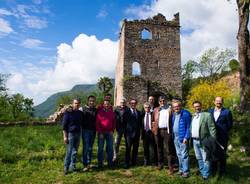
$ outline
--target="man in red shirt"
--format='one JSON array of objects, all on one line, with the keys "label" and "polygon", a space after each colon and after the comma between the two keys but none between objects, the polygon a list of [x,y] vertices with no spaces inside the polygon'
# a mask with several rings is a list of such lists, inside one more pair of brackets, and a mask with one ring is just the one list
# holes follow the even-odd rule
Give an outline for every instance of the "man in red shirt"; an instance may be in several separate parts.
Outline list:
[{"label": "man in red shirt", "polygon": [[104,145],[105,140],[106,142],[106,149],[108,165],[111,166],[113,165],[112,161],[113,157],[113,134],[115,127],[115,114],[110,106],[110,101],[108,100],[104,100],[103,105],[103,107],[98,110],[96,120],[96,130],[98,134],[98,167],[101,168],[103,167],[104,153],[103,154]]}]

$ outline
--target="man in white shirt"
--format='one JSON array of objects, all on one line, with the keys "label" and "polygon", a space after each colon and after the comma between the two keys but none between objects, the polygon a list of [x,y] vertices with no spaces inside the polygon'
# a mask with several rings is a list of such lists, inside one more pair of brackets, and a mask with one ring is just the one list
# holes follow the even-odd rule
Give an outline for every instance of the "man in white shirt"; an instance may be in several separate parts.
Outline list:
[{"label": "man in white shirt", "polygon": [[171,113],[171,108],[167,105],[165,96],[160,96],[159,99],[159,107],[155,108],[153,115],[154,119],[153,120],[152,127],[152,131],[155,137],[156,142],[157,146],[158,158],[158,168],[160,171],[163,167],[164,151],[164,149],[167,155],[169,172],[168,172],[171,176],[173,173],[173,159],[175,156],[175,150],[172,135]]},{"label": "man in white shirt", "polygon": [[193,117],[191,125],[191,134],[193,141],[193,145],[195,153],[196,158],[198,162],[199,169],[203,179],[207,180],[211,172],[210,171],[210,166],[211,164],[208,158],[208,156],[207,152],[206,152],[202,141],[206,138],[211,137],[209,136],[216,138],[216,129],[210,113],[206,112],[202,112],[202,105],[200,101],[195,101],[194,100],[193,105],[195,111],[195,115]]},{"label": "man in white shirt", "polygon": [[218,95],[215,99],[214,103],[215,107],[209,110],[214,120],[217,133],[217,142],[222,146],[220,147],[224,149],[219,149],[220,153],[220,158],[218,161],[212,162],[212,170],[213,174],[216,174],[217,170],[219,170],[219,174],[220,176],[224,176],[226,173],[226,161],[227,155],[226,153],[228,144],[230,128],[231,130],[233,123],[233,119],[231,111],[223,106],[223,98],[219,96]]}]

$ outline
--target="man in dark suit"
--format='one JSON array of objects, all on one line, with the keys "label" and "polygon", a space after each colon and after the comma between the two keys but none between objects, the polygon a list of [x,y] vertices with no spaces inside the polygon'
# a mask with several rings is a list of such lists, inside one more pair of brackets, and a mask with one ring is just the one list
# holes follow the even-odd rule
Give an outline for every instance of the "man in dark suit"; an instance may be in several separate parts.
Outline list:
[{"label": "man in dark suit", "polygon": [[215,103],[215,108],[210,109],[209,112],[211,113],[215,123],[217,135],[217,142],[221,145],[219,146],[221,153],[221,157],[218,162],[213,162],[212,165],[212,172],[215,174],[217,170],[218,163],[219,161],[219,175],[221,176],[225,175],[226,171],[226,154],[229,136],[229,130],[231,129],[233,121],[232,116],[232,114],[230,110],[223,107],[223,98],[218,96],[215,99],[214,105]]},{"label": "man in dark suit", "polygon": [[114,149],[114,153],[113,162],[116,163],[118,162],[119,153],[119,149],[122,138],[124,135],[125,127],[123,119],[124,114],[128,109],[128,107],[126,105],[126,100],[124,97],[120,102],[120,106],[117,106],[114,112],[116,113],[116,135]]},{"label": "man in dark suit", "polygon": [[157,148],[156,143],[154,137],[154,135],[151,130],[152,128],[152,124],[153,112],[150,111],[151,107],[149,102],[145,102],[147,103],[144,103],[144,112],[142,115],[142,136],[144,152],[144,166],[145,166],[149,165],[150,161],[150,147],[152,147],[152,149],[154,152],[154,159],[153,159],[156,165],[158,163],[157,156]]},{"label": "man in dark suit", "polygon": [[[126,152],[125,157],[125,168],[129,168],[130,164],[130,162],[132,166],[136,165],[138,151],[140,135],[141,119],[141,112],[136,109],[137,102],[135,99],[131,99],[133,100],[130,100],[130,107],[124,114],[124,118],[125,130],[124,135],[125,133]],[[132,160],[131,157],[131,149],[133,146],[132,155]]]}]

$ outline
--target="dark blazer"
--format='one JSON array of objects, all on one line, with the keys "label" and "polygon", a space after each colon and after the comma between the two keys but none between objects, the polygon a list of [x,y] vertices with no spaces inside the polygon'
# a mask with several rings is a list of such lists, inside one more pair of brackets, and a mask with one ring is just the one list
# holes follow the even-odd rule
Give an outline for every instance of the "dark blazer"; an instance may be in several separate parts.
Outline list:
[{"label": "dark blazer", "polygon": [[[142,139],[144,138],[146,131],[145,133],[144,120],[146,114],[145,111],[144,111],[141,116],[141,131]],[[151,122],[149,122],[151,125],[151,131],[152,129],[153,125],[152,127],[153,116],[153,112],[150,112],[151,116]]]},{"label": "dark blazer", "polygon": [[124,120],[124,113],[129,109],[126,105],[124,110],[123,111],[119,105],[114,111],[116,115],[116,131],[119,132],[124,132],[125,127]]},{"label": "dark blazer", "polygon": [[228,135],[230,129],[231,129],[233,122],[232,114],[230,110],[223,107],[221,110],[221,112],[217,120],[218,121],[215,121],[214,116],[214,108],[210,109],[209,111],[212,115],[213,119],[215,123],[217,134],[217,138],[223,138],[226,142],[228,138]]},{"label": "dark blazer", "polygon": [[125,112],[123,116],[124,123],[125,127],[125,136],[133,137],[137,136],[140,137],[141,120],[141,112],[138,110],[136,110],[136,112],[137,116],[135,117],[132,113],[130,108],[128,108]]}]

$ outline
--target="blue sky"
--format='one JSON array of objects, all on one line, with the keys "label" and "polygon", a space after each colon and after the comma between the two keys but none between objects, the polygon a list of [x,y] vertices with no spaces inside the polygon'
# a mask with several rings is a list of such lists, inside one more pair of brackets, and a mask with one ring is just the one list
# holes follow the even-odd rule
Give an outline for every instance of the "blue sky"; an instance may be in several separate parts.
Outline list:
[{"label": "blue sky", "polygon": [[195,0],[186,1],[182,0],[105,0],[29,0],[0,0],[0,73],[10,73],[11,76],[7,84],[11,93],[15,93],[19,92],[35,100],[35,104],[39,104],[52,94],[59,91],[69,90],[76,84],[81,84],[94,83],[102,76],[107,76],[114,77],[116,63],[118,52],[118,35],[120,30],[121,22],[124,18],[131,19],[144,19],[153,16],[158,13],[162,13],[169,20],[173,19],[173,15],[177,12],[180,12],[181,29],[181,42],[182,64],[188,60],[197,58],[205,50],[216,46],[222,49],[229,48],[236,49],[237,17],[236,7],[235,3],[219,0],[209,0],[205,1]]},{"label": "blue sky", "polygon": [[[126,16],[124,10],[131,6],[136,6],[147,1],[136,1],[132,0],[120,1],[115,0],[113,1],[94,0],[90,1],[86,0],[24,0],[20,1],[10,0],[0,0],[0,8],[14,14],[7,16],[1,16],[10,23],[13,30],[12,34],[1,38],[0,47],[0,57],[13,57],[13,54],[21,60],[24,60],[32,62],[36,62],[37,58],[43,58],[43,56],[51,56],[55,55],[57,46],[62,42],[69,43],[77,36],[83,32],[88,35],[94,35],[99,39],[108,38],[115,41],[118,37],[119,29],[119,22]],[[27,48],[22,43],[27,39],[35,39],[30,44],[34,43],[38,48],[34,50],[27,45]],[[30,25],[26,25],[25,21],[30,19]],[[6,51],[14,51],[10,54]],[[35,42],[36,39],[42,42]],[[25,14],[22,18],[20,15]],[[32,27],[32,21],[34,21],[33,25]],[[30,16],[27,18],[23,17]]]}]

